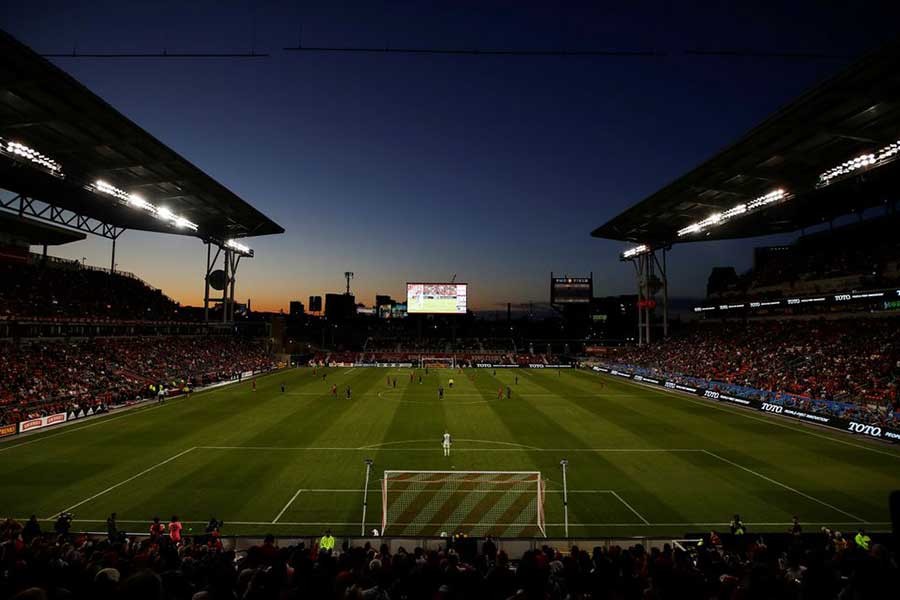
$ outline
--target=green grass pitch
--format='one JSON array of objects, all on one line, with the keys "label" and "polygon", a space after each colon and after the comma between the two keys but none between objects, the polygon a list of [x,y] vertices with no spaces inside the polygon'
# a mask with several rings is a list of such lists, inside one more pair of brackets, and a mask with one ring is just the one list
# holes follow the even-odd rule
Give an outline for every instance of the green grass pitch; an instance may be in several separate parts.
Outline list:
[{"label": "green grass pitch", "polygon": [[[50,518],[67,508],[75,514],[77,529],[102,530],[105,517],[114,510],[127,530],[145,532],[149,518],[176,514],[198,530],[211,515],[226,520],[225,534],[317,535],[327,526],[341,534],[360,534],[365,458],[374,459],[366,530],[381,526],[380,476],[384,470],[538,470],[546,480],[545,510],[548,536],[563,536],[561,459],[568,459],[570,536],[681,535],[690,531],[722,530],[734,512],[740,513],[752,531],[784,531],[795,513],[810,531],[823,524],[845,529],[889,530],[888,493],[900,487],[900,449],[692,397],[649,388],[584,371],[470,369],[430,369],[422,384],[409,380],[410,369],[329,368],[326,382],[304,367],[259,377],[256,392],[245,382],[36,434],[4,440],[0,447],[0,516]],[[450,458],[443,457],[439,438],[446,428],[455,441]],[[419,534],[436,534],[458,524],[426,526]],[[497,387],[510,385],[513,399],[497,400]],[[329,396],[332,383],[339,385],[338,399]],[[387,378],[397,376],[397,389],[387,386]],[[352,386],[352,401],[343,397],[346,385]],[[437,386],[444,385],[445,399],[438,401]]]}]

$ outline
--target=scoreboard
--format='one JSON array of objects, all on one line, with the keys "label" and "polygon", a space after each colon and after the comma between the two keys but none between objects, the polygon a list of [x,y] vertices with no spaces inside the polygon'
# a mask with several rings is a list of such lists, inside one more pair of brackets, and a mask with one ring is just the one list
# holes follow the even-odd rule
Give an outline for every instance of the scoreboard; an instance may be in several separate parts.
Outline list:
[{"label": "scoreboard", "polygon": [[572,304],[589,304],[593,297],[593,283],[592,274],[588,277],[554,277],[551,273],[551,305]]}]

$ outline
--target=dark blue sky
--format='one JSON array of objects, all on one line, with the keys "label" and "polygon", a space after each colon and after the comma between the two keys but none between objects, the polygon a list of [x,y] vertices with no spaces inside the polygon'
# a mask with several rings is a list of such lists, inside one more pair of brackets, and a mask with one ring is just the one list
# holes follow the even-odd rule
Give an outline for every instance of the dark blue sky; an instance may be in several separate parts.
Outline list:
[{"label": "dark blue sky", "polygon": [[[758,3],[348,2],[147,2],[7,2],[3,27],[39,52],[92,51],[247,51],[252,46],[272,57],[258,60],[109,60],[59,59],[55,62],[149,131],[286,227],[286,235],[250,240],[259,256],[243,267],[237,295],[265,308],[285,308],[288,300],[341,289],[343,270],[354,270],[357,295],[368,305],[377,291],[402,295],[405,281],[457,277],[471,283],[470,302],[479,309],[499,303],[548,300],[548,272],[579,274],[594,271],[597,295],[630,292],[634,286],[631,268],[616,261],[623,244],[590,239],[589,231],[704,160],[803,91],[847,64],[836,60],[702,58],[679,55],[685,49],[740,49],[858,56],[895,36],[897,15],[888,3]],[[117,262],[187,304],[201,297],[204,254],[197,240],[129,232],[120,241]],[[545,58],[284,53],[280,48],[296,44],[302,29],[303,45],[656,50],[677,54],[662,58]],[[725,263],[747,269],[753,242],[705,243],[676,247],[670,258],[673,295],[702,295],[709,267]],[[108,264],[108,242],[92,240],[59,250],[62,255]]]}]

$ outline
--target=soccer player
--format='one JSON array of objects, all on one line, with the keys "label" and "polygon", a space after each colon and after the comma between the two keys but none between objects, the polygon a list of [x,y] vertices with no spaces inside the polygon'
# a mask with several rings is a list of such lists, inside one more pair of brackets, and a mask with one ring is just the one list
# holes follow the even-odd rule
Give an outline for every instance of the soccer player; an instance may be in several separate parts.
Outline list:
[{"label": "soccer player", "polygon": [[500,400],[503,398],[503,388],[501,385],[498,389],[497,399]]},{"label": "soccer player", "polygon": [[393,388],[396,389],[397,385],[397,379],[398,378],[394,377],[392,382],[393,384]]},{"label": "soccer player", "polygon": [[352,394],[350,386],[348,385],[346,389],[346,397],[349,401],[351,398]]},{"label": "soccer player", "polygon": [[169,534],[171,541],[177,545],[181,543],[183,526],[178,517],[173,515],[169,524]]},{"label": "soccer player", "polygon": [[438,391],[439,400],[442,400],[444,395],[444,390],[443,386],[439,386]]},{"label": "soccer player", "polygon": [[281,393],[285,393],[285,386],[283,382],[281,385]]},{"label": "soccer player", "polygon": [[518,375],[515,375],[515,384],[518,385],[519,380]]},{"label": "soccer player", "polygon": [[336,384],[332,384],[331,391],[331,393],[332,397],[336,398],[337,396],[337,388]]},{"label": "soccer player", "polygon": [[442,442],[443,453],[444,457],[450,457],[450,451],[452,440],[449,432],[445,432],[443,435]]},{"label": "soccer player", "polygon": [[511,389],[507,384],[506,391],[506,398],[509,399],[511,398]]},{"label": "soccer player", "polygon": [[448,387],[452,389],[454,384],[454,382],[453,378],[450,378],[448,382]]},{"label": "soccer player", "polygon": [[255,392],[256,390],[256,380],[253,380],[252,383],[252,391]]},{"label": "soccer player", "polygon": [[160,536],[164,533],[165,529],[165,525],[161,523],[159,517],[154,517],[149,529],[150,537],[151,541],[156,542]]}]

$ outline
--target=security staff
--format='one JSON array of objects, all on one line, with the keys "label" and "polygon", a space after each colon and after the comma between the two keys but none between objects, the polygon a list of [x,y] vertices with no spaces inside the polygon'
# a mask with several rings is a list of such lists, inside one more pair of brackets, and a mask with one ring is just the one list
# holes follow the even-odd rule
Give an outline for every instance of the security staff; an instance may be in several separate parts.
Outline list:
[{"label": "security staff", "polygon": [[854,540],[857,546],[862,549],[868,551],[870,546],[871,540],[870,536],[867,535],[864,529],[860,529],[856,535]]},{"label": "security staff", "polygon": [[327,529],[325,533],[320,539],[319,545],[320,551],[325,551],[332,552],[335,546],[335,540],[330,529]]}]

